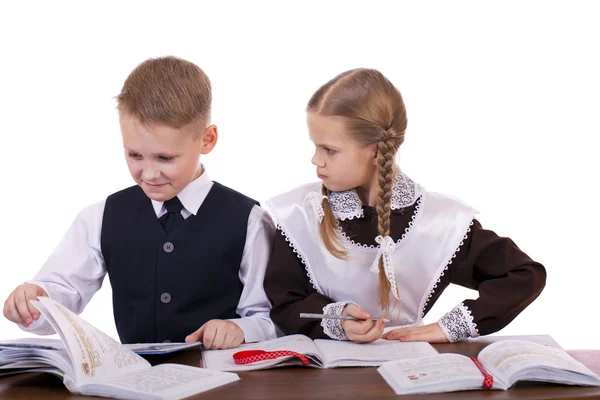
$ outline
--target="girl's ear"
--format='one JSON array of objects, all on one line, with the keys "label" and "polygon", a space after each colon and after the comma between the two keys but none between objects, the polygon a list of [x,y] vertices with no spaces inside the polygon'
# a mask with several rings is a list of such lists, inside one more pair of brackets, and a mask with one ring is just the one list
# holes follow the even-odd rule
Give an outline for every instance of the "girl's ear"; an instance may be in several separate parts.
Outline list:
[{"label": "girl's ear", "polygon": [[378,151],[378,144],[376,143],[369,145],[370,150],[372,153],[372,159],[373,165],[377,166],[378,164],[378,159],[377,155]]},{"label": "girl's ear", "polygon": [[216,145],[218,138],[218,130],[216,125],[209,125],[206,129],[200,140],[202,140],[202,145],[201,154],[207,154],[211,152]]}]

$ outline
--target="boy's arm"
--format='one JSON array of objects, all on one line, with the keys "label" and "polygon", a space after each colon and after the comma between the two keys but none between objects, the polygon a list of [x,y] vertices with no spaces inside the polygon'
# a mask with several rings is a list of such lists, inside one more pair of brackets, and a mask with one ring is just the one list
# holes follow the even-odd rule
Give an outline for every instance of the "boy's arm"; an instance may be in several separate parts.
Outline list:
[{"label": "boy's arm", "polygon": [[265,210],[258,206],[254,206],[250,213],[245,246],[240,267],[239,277],[244,287],[237,308],[237,313],[241,318],[230,320],[237,324],[244,333],[245,342],[248,343],[277,338],[275,327],[269,316],[271,305],[264,291],[263,283],[266,269],[270,254],[272,240],[275,230],[274,224]]},{"label": "boy's arm", "polygon": [[[82,311],[96,291],[101,287],[106,271],[105,265],[100,246],[100,238],[105,202],[104,200],[82,210],[71,225],[59,244],[33,279],[24,283],[34,284],[43,288],[51,298],[78,314]],[[54,334],[53,328],[46,321],[42,316],[26,328],[21,325],[18,326],[25,331],[43,335]]]}]

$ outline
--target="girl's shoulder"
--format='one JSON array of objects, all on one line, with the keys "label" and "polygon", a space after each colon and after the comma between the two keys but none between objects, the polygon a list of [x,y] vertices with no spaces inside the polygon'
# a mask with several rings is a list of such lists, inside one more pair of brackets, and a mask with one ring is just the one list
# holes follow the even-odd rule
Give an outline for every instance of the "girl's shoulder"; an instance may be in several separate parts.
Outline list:
[{"label": "girl's shoulder", "polygon": [[279,194],[267,200],[266,204],[272,207],[277,206],[283,204],[296,203],[302,203],[310,193],[315,193],[319,196],[321,194],[322,182],[313,182],[305,184],[299,186],[286,192]]}]

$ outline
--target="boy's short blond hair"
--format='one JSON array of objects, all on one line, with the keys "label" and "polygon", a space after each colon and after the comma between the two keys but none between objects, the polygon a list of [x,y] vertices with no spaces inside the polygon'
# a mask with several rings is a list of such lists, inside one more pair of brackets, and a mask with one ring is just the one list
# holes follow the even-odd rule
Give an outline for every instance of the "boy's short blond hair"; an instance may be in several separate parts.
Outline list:
[{"label": "boy's short blond hair", "polygon": [[142,124],[161,123],[179,129],[194,122],[206,125],[210,122],[210,116],[212,96],[210,80],[200,67],[191,62],[172,56],[149,59],[143,62],[132,71],[126,80],[120,93],[117,97],[119,114],[138,118]]}]

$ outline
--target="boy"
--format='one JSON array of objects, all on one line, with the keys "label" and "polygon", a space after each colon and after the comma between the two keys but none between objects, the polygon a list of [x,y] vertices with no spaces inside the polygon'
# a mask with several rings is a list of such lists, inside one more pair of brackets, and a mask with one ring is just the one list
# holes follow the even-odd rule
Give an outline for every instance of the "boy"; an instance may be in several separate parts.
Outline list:
[{"label": "boy", "polygon": [[107,272],[113,291],[113,308],[117,330],[122,343],[173,341],[202,341],[205,348],[232,348],[242,343],[276,338],[274,326],[268,316],[270,306],[262,285],[274,227],[266,212],[252,199],[210,180],[200,161],[201,154],[208,154],[217,143],[217,126],[210,124],[211,86],[208,77],[193,63],[172,56],[143,61],[128,77],[117,99],[124,149],[129,170],[137,185],[113,194],[107,199],[82,210],[59,245],[33,280],[17,287],[4,303],[4,316],[31,332],[48,335],[55,332],[28,301],[41,296],[49,296],[79,314],[102,283]]}]

